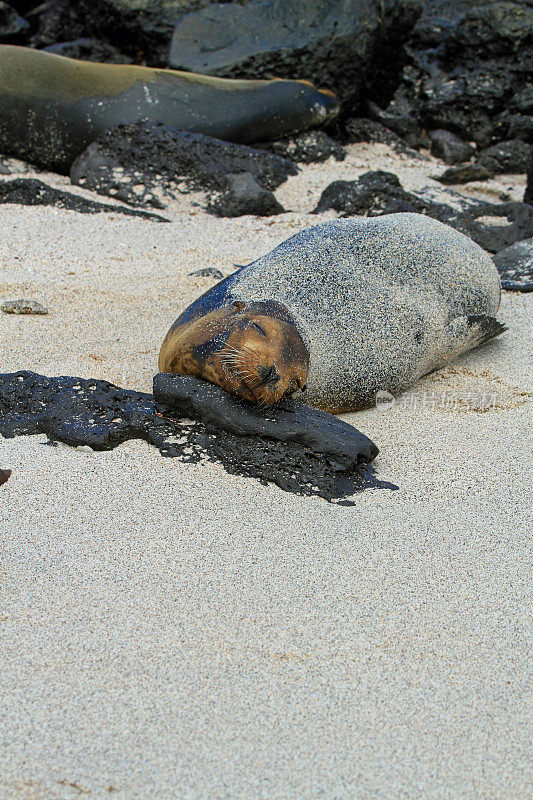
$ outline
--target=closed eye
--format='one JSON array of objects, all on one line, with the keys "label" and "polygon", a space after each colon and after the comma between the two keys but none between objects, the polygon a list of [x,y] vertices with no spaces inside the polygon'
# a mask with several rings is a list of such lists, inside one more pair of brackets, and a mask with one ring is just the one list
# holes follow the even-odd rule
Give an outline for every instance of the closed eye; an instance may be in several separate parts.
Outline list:
[{"label": "closed eye", "polygon": [[261,326],[257,323],[253,321],[250,322],[250,327],[253,328],[258,331],[261,335],[266,337],[267,335]]}]

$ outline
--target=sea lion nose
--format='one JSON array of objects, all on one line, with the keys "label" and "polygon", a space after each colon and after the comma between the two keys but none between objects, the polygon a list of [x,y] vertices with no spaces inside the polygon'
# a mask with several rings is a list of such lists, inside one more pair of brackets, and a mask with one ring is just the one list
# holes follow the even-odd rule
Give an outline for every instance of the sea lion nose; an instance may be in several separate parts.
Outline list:
[{"label": "sea lion nose", "polygon": [[277,372],[274,366],[267,367],[262,365],[258,370],[262,383],[274,383],[280,380],[280,376]]}]

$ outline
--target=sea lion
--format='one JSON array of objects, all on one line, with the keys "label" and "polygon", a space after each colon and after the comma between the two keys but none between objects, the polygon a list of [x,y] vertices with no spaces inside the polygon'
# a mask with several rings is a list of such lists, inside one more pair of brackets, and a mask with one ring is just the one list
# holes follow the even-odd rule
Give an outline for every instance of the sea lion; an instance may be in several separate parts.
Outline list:
[{"label": "sea lion", "polygon": [[128,65],[106,64],[80,61],[32,49],[9,45],[0,45],[0,151],[65,174],[77,156],[106,130],[120,123],[131,123],[144,119],[238,143],[273,139],[320,124],[338,112],[338,103],[331,91],[318,89],[308,82],[292,80],[233,80],[216,78],[185,72]]},{"label": "sea lion", "polygon": [[[463,234],[423,214],[400,213],[370,218],[336,219],[299,232],[262,257],[223,280],[187,308],[172,326],[160,350],[159,369],[164,372],[180,372],[206,378],[250,400],[266,405],[301,388],[308,354],[307,390],[301,397],[311,405],[336,413],[356,410],[374,403],[379,390],[395,395],[423,376],[506,330],[495,318],[500,302],[500,279],[490,256]],[[263,316],[259,322],[265,335],[261,340],[253,329],[260,305],[270,321],[285,316],[291,326],[288,340],[279,341],[279,336],[286,336],[286,329],[268,329]],[[233,345],[230,323],[233,306],[243,322],[239,342]],[[261,383],[267,367],[281,377],[265,392]],[[239,372],[228,355],[236,350],[239,355]],[[207,346],[210,367],[204,366],[202,346]],[[224,364],[232,379],[220,382]],[[194,350],[196,357],[191,365],[185,356]],[[215,337],[210,324],[214,314],[217,320]],[[294,352],[292,361],[277,355]]]}]

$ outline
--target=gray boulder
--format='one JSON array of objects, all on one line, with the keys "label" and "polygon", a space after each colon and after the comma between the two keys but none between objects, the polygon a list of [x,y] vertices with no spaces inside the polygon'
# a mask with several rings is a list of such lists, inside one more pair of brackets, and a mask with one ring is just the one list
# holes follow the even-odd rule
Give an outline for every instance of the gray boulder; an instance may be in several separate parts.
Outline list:
[{"label": "gray boulder", "polygon": [[385,0],[380,3],[369,0],[251,0],[247,4],[227,3],[208,6],[183,17],[176,25],[169,54],[169,65],[175,68],[224,77],[287,77],[311,80],[319,86],[331,89],[346,103],[357,98],[366,82],[371,82],[377,69],[387,62],[389,75],[421,10],[419,0]]}]

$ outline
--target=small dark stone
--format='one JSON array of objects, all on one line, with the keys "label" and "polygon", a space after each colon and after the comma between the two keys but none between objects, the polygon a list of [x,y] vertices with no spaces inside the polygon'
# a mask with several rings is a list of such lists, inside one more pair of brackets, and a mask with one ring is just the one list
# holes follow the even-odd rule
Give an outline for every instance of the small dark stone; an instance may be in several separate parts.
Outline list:
[{"label": "small dark stone", "polygon": [[263,189],[275,189],[291,175],[297,174],[298,169],[294,163],[269,152],[227,142],[207,136],[186,132],[162,124],[142,122],[118,126],[108,131],[84,151],[73,163],[70,174],[72,182],[106,195],[114,197],[135,206],[164,206],[161,195],[171,198],[191,190],[225,190],[228,174],[249,173]]},{"label": "small dark stone", "polygon": [[439,182],[450,185],[467,183],[473,181],[478,181],[490,179],[494,176],[485,166],[479,163],[473,163],[450,167],[441,175],[436,177]]},{"label": "small dark stone", "polygon": [[19,178],[0,183],[0,204],[7,203],[26,205],[42,205],[51,206],[83,213],[96,213],[107,212],[139,217],[159,221],[165,222],[169,221],[158,215],[141,211],[137,211],[119,206],[114,206],[87,199],[52,187],[37,179]]},{"label": "small dark stone", "polygon": [[23,42],[25,36],[29,30],[29,23],[23,18],[7,3],[2,0],[0,0],[0,43],[9,44],[19,44]]},{"label": "small dark stone", "polygon": [[221,271],[215,268],[211,267],[207,267],[189,273],[189,276],[210,277],[215,279],[220,280],[224,277]]},{"label": "small dark stone", "polygon": [[[49,378],[30,372],[0,374],[0,434],[8,438],[20,435],[46,433],[52,441],[61,441],[75,447],[89,447],[95,450],[110,450],[128,439],[141,438],[156,446],[164,456],[179,458],[183,462],[195,464],[206,459],[222,464],[231,474],[257,478],[261,483],[273,482],[286,491],[303,495],[314,495],[333,501],[370,487],[395,489],[395,485],[377,480],[369,463],[377,453],[377,448],[369,439],[350,426],[331,416],[306,407],[301,410],[296,406],[263,412],[235,407],[239,402],[221,389],[188,376],[157,376],[158,405],[152,395],[120,388],[101,380],[66,377]],[[244,423],[237,434],[227,428],[240,420]],[[162,395],[172,402],[171,406],[161,402]],[[251,413],[255,422],[255,428],[250,424]],[[197,421],[197,412],[206,422]]]},{"label": "small dark stone", "polygon": [[533,116],[530,114],[517,114],[515,115],[510,115],[507,119],[506,139],[511,140],[518,139],[533,145]]},{"label": "small dark stone", "polygon": [[0,486],[6,483],[9,479],[13,471],[4,469],[0,469]]},{"label": "small dark stone", "polygon": [[523,141],[517,139],[512,141],[505,141],[487,148],[481,151],[478,156],[478,160],[481,165],[494,174],[509,173],[517,174],[526,173],[533,160],[533,146]]},{"label": "small dark stone", "polygon": [[429,132],[428,136],[431,144],[431,154],[440,158],[446,163],[451,164],[455,164],[468,161],[474,154],[474,148],[459,137],[449,131],[441,129],[437,129]]},{"label": "small dark stone", "polygon": [[70,0],[47,0],[43,3],[32,3],[27,15],[28,20],[31,24],[32,34],[30,41],[31,46],[39,49],[48,47],[60,42],[74,40],[85,35],[85,21],[80,13],[76,3],[70,2]]},{"label": "small dark stone", "polygon": [[345,125],[345,131],[346,141],[350,143],[354,142],[381,143],[391,145],[401,145],[405,146],[403,141],[398,134],[386,127],[381,123],[371,119],[363,118],[352,118],[347,121]]},{"label": "small dark stone", "polygon": [[493,256],[493,260],[497,268],[501,278],[502,288],[510,291],[529,292],[533,291],[533,238],[518,242]]},{"label": "small dark stone", "polygon": [[323,162],[332,157],[339,161],[345,160],[346,152],[340,143],[322,131],[309,131],[296,136],[273,142],[255,145],[259,149],[265,149],[280,156],[296,162],[309,164]]},{"label": "small dark stone", "polygon": [[411,147],[415,148],[420,144],[421,130],[411,89],[402,85],[398,89],[385,109],[381,109],[377,104],[371,101],[367,102],[367,109],[370,116],[376,121],[395,132],[399,136]]},{"label": "small dark stone", "polygon": [[236,217],[246,215],[269,216],[284,212],[283,208],[277,200],[272,192],[260,186],[252,175],[248,173],[235,174],[226,176],[227,184],[227,189],[215,200],[209,204],[208,210],[220,217]]},{"label": "small dark stone", "polygon": [[19,299],[17,300],[12,300],[4,301],[0,306],[1,311],[8,314],[39,315],[47,315],[49,310],[36,301],[29,299]]},{"label": "small dark stone", "polygon": [[134,59],[122,53],[110,44],[91,38],[83,37],[75,40],[62,42],[47,46],[43,49],[49,52],[66,57],[93,62],[121,64],[132,64]]}]

